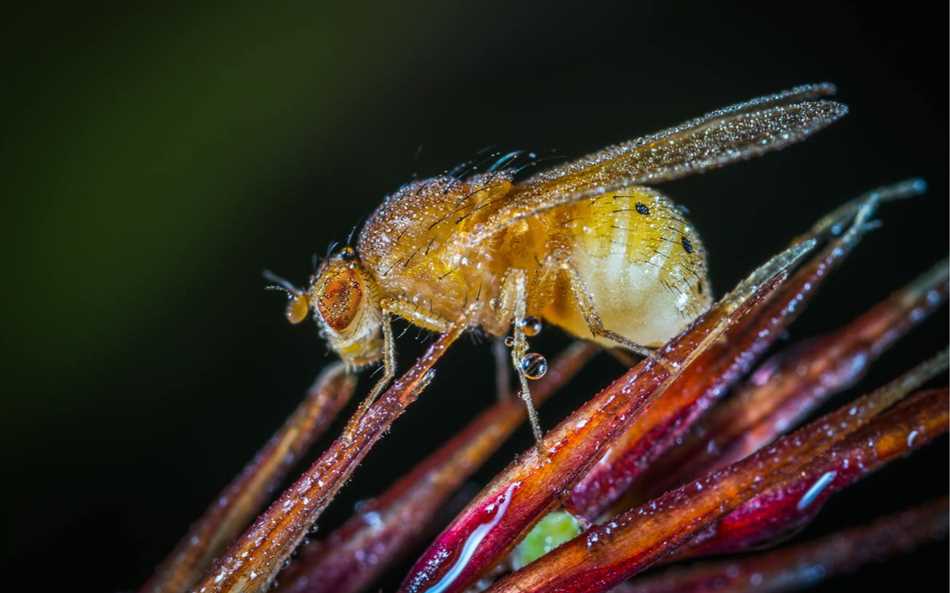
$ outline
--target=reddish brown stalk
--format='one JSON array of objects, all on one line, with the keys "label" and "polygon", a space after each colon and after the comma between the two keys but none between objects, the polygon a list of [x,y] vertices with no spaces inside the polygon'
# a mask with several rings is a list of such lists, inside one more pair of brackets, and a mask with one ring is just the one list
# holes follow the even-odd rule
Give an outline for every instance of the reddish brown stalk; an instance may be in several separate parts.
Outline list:
[{"label": "reddish brown stalk", "polygon": [[623,584],[613,589],[612,593],[772,593],[809,588],[832,576],[851,572],[871,562],[878,562],[911,551],[920,546],[946,537],[948,520],[948,499],[944,497],[913,509],[879,519],[867,526],[849,529],[818,540],[771,552],[728,562],[705,563],[690,567],[670,570],[658,575]]},{"label": "reddish brown stalk", "polygon": [[[642,362],[571,415],[546,436],[541,447],[548,453],[542,461],[534,450],[529,450],[485,488],[425,552],[403,582],[402,591],[443,593],[463,590],[483,573],[492,568],[545,513],[560,504],[559,496],[574,484],[602,454],[606,445],[633,422],[641,419],[645,405],[650,405],[673,384],[699,385],[692,394],[716,393],[745,370],[794,314],[835,261],[843,257],[859,237],[876,199],[865,199],[853,228],[794,284],[780,304],[772,298],[787,277],[787,270],[815,244],[813,239],[798,243],[755,272],[719,304],[661,350],[656,357]],[[826,226],[812,230],[815,235],[826,232]],[[757,314],[767,308],[769,314]]]},{"label": "reddish brown stalk", "polygon": [[[364,590],[405,553],[413,549],[430,528],[433,517],[451,495],[504,441],[525,420],[525,408],[520,400],[510,398],[498,403],[475,418],[464,430],[419,464],[378,498],[361,507],[360,512],[327,537],[303,547],[301,555],[280,576],[279,593],[348,593]],[[576,342],[555,360],[546,376],[531,390],[535,403],[539,405],[577,373],[597,350],[592,343]]]},{"label": "reddish brown stalk", "polygon": [[[621,377],[547,434],[542,445],[547,452],[546,459],[540,460],[535,447],[526,451],[479,495],[434,542],[416,564],[403,584],[403,591],[440,593],[463,590],[482,573],[495,565],[532,525],[559,502],[558,493],[569,486],[595,461],[603,446],[653,393],[673,376],[671,365],[678,364],[685,367],[693,354],[710,340],[706,340],[721,323],[722,311],[717,309],[696,324],[693,329],[662,351],[669,366],[648,359]],[[780,274],[773,282],[759,288],[737,315],[744,316],[771,293],[785,276]]]},{"label": "reddish brown stalk", "polygon": [[711,470],[726,466],[754,452],[796,424],[830,397],[854,385],[874,360],[945,301],[948,293],[948,261],[944,260],[906,287],[898,291],[838,331],[790,348],[761,365],[743,388],[701,420],[684,443],[671,450],[640,476],[633,499],[641,501]]},{"label": "reddish brown stalk", "polygon": [[[693,329],[663,351],[663,356],[671,365],[658,364],[653,360],[644,361],[582,406],[571,416],[548,433],[542,445],[548,454],[542,461],[533,447],[525,452],[480,494],[435,541],[416,564],[403,584],[403,591],[430,591],[439,593],[462,590],[482,573],[494,566],[533,524],[558,503],[558,495],[583,473],[596,459],[603,446],[653,393],[673,376],[670,367],[674,363],[683,365],[720,323],[722,311],[716,310],[695,325]],[[737,315],[742,316],[773,292],[785,275],[781,273],[773,282],[760,288]]]},{"label": "reddish brown stalk", "polygon": [[227,551],[195,589],[200,593],[236,592],[253,592],[266,590],[289,556],[314,525],[323,511],[372,447],[415,399],[432,377],[432,367],[465,328],[457,327],[433,343],[424,355],[363,414],[352,418],[342,434],[254,523]]},{"label": "reddish brown stalk", "polygon": [[[542,592],[577,593],[594,593],[605,591],[668,556],[716,521],[762,493],[799,479],[802,467],[814,467],[821,455],[846,439],[913,389],[947,368],[947,356],[945,352],[895,381],[779,440],[774,444],[733,465],[686,484],[638,508],[629,510],[607,524],[595,526],[582,535],[499,582],[491,589],[492,593],[538,593]],[[867,445],[877,454],[892,439],[886,438]]]},{"label": "reddish brown stalk", "polygon": [[568,511],[593,521],[623,495],[635,480],[664,453],[676,445],[709,407],[749,370],[754,362],[774,341],[785,327],[795,319],[831,271],[838,266],[860,240],[864,221],[860,219],[849,231],[806,265],[756,314],[755,319],[730,336],[727,343],[718,344],[697,361],[697,369],[691,369],[645,407],[642,412],[610,446],[588,473],[574,486],[565,504]]},{"label": "reddish brown stalk", "polygon": [[807,524],[814,518],[831,495],[845,488],[874,471],[897,456],[906,454],[924,445],[947,431],[949,399],[947,387],[918,393],[880,416],[801,470],[800,475],[778,488],[767,491],[744,504],[720,520],[715,527],[703,532],[683,555],[691,557],[740,551],[783,537]]},{"label": "reddish brown stalk", "polygon": [[141,593],[182,593],[188,590],[202,575],[216,555],[244,529],[261,509],[298,459],[326,429],[351,397],[356,382],[354,377],[345,373],[342,364],[334,364],[320,374],[299,406],[254,458],[224,490],[202,517],[192,526],[186,535],[141,589]]}]

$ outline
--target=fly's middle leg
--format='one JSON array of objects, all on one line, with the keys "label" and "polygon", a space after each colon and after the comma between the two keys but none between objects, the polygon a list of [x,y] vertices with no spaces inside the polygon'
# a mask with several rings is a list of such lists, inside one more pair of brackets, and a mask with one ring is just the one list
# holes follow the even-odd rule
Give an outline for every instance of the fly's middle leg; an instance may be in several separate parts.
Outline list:
[{"label": "fly's middle leg", "polygon": [[539,453],[543,458],[545,454],[541,445],[543,436],[537,412],[532,399],[528,382],[528,371],[526,367],[531,365],[532,358],[528,356],[528,344],[525,329],[525,322],[527,315],[527,278],[525,272],[519,269],[510,269],[505,277],[502,284],[500,304],[496,314],[500,319],[511,320],[512,328],[511,351],[511,363],[517,374],[520,386],[520,395],[525,404],[528,416]]}]

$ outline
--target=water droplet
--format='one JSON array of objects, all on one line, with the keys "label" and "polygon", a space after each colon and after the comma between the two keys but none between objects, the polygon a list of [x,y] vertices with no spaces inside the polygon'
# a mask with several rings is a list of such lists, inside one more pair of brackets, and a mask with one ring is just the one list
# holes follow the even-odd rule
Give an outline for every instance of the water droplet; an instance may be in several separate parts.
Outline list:
[{"label": "water droplet", "polygon": [[381,515],[375,511],[371,511],[362,515],[363,521],[370,527],[375,530],[381,529],[384,525]]},{"label": "water droplet", "polygon": [[447,590],[462,573],[483,540],[491,530],[495,528],[504,516],[510,503],[513,491],[518,487],[520,483],[512,483],[505,491],[492,505],[493,513],[488,522],[478,525],[467,538],[462,547],[455,562],[445,574],[441,577],[437,583],[426,589],[426,593],[442,593]]},{"label": "water droplet", "polygon": [[531,337],[538,335],[541,332],[543,325],[540,319],[536,317],[525,317],[520,323],[522,330],[526,336]]},{"label": "water droplet", "polygon": [[834,480],[837,476],[837,472],[833,470],[825,473],[814,483],[813,483],[798,502],[797,507],[797,511],[803,511],[811,505]]},{"label": "water droplet", "polygon": [[521,369],[527,378],[534,380],[540,379],[547,373],[548,367],[548,363],[545,357],[537,353],[527,353],[519,362]]},{"label": "water droplet", "polygon": [[907,436],[906,441],[907,447],[913,447],[915,441],[919,433],[919,430],[912,430]]}]

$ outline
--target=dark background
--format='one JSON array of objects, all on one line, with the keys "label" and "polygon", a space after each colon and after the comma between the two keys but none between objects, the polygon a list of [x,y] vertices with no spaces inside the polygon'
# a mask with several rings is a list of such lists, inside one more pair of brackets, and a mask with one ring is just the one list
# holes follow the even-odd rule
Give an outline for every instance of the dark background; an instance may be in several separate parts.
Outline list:
[{"label": "dark background", "polygon": [[[262,291],[265,266],[302,283],[312,254],[341,239],[389,193],[414,175],[431,176],[491,145],[559,151],[572,156],[679,122],[714,108],[805,82],[834,81],[853,110],[845,120],[806,143],[768,157],[663,187],[688,208],[708,247],[714,285],[720,294],[831,207],[867,188],[918,174],[931,183],[929,196],[883,209],[883,224],[832,279],[790,334],[793,340],[837,327],[937,261],[947,253],[947,10],[941,3],[797,3],[736,5],[676,2],[432,4],[406,2],[372,5],[356,2],[289,8],[242,1],[225,7],[165,4],[160,8],[82,4],[82,8],[36,5],[27,13],[7,10],[3,27],[2,238],[5,256],[2,411],[4,574],[42,575],[40,588],[115,591],[139,585],[203,509],[282,421],[327,358],[312,324],[292,328],[283,321],[281,297]],[[489,348],[466,341],[448,356],[435,383],[366,461],[321,524],[328,527],[343,519],[356,500],[378,492],[493,399]],[[947,441],[943,440],[834,499],[804,537],[858,523],[947,491]],[[946,591],[946,547],[934,544],[911,556],[827,584],[824,589],[872,587]],[[879,361],[861,388],[879,385],[948,342],[945,308]],[[620,370],[602,356],[541,416],[548,427]],[[524,430],[475,479],[482,483],[531,441]],[[551,355],[567,340],[549,329],[535,347]],[[399,346],[404,367],[421,346],[410,331]]]}]

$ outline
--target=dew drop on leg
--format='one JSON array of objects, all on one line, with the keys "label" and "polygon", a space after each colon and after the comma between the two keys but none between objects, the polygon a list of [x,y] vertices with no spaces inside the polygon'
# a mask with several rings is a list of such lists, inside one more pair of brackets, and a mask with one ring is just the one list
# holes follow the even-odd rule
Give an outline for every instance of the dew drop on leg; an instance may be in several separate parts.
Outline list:
[{"label": "dew drop on leg", "polygon": [[548,372],[548,363],[545,357],[541,354],[531,352],[522,357],[519,363],[521,370],[528,379],[535,380],[541,379]]}]

